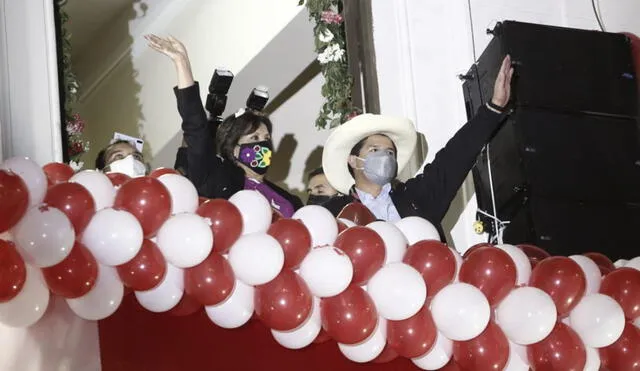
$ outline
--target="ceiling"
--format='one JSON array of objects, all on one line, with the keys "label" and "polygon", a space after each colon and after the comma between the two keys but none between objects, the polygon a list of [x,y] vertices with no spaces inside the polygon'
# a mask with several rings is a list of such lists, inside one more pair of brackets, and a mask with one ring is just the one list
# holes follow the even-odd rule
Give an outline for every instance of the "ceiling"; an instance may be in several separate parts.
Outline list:
[{"label": "ceiling", "polygon": [[65,8],[70,20],[67,27],[71,34],[71,40],[74,50],[81,52],[96,36],[110,21],[126,10],[131,8],[138,0],[68,0]]}]

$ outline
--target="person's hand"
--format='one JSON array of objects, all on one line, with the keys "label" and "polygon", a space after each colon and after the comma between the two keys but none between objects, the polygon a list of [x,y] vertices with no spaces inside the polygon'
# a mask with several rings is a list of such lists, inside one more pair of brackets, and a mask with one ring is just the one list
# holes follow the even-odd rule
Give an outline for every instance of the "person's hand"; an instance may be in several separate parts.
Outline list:
[{"label": "person's hand", "polygon": [[504,108],[509,101],[511,92],[511,81],[514,70],[511,66],[511,59],[508,54],[504,59],[501,66],[500,70],[496,78],[494,86],[493,96],[491,102],[496,106]]},{"label": "person's hand", "polygon": [[168,56],[175,62],[180,61],[184,61],[188,60],[187,50],[183,44],[175,38],[171,36],[164,38],[151,34],[143,36],[148,42],[148,46],[157,51]]}]

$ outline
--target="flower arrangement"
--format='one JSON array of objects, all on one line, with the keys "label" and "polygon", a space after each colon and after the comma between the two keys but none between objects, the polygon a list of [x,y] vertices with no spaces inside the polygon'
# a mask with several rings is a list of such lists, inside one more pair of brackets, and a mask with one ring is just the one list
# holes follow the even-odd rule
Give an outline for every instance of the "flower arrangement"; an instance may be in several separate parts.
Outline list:
[{"label": "flower arrangement", "polygon": [[343,16],[340,11],[342,4],[342,0],[307,0],[305,4],[303,0],[298,5],[306,5],[310,15],[310,19],[314,21],[315,49],[318,54],[317,59],[321,66],[321,71],[325,79],[321,92],[325,100],[315,124],[319,128],[334,127],[340,125],[356,114],[360,113],[360,109],[353,106],[352,97],[353,78],[349,72],[346,50],[346,39]]},{"label": "flower arrangement", "polygon": [[68,0],[58,0],[58,5],[61,28],[61,34],[62,66],[61,64],[63,79],[61,82],[64,88],[64,102],[62,102],[62,107],[64,112],[65,128],[68,139],[67,151],[70,161],[70,165],[76,169],[81,169],[83,164],[80,160],[83,154],[89,150],[90,146],[90,142],[83,139],[83,134],[86,124],[84,120],[78,114],[73,112],[73,105],[78,100],[79,85],[76,77],[71,68],[71,35],[66,26],[69,22],[69,17],[64,8]]}]

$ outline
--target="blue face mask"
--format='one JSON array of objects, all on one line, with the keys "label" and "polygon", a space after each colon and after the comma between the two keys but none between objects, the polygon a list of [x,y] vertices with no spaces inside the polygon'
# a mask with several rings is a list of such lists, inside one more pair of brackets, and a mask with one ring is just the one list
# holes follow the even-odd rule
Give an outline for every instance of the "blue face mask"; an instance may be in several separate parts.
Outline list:
[{"label": "blue face mask", "polygon": [[364,165],[361,169],[366,177],[372,182],[381,186],[386,184],[395,178],[397,171],[397,163],[393,153],[386,151],[376,151],[368,154],[366,158],[363,159],[359,157],[357,158],[364,161]]}]

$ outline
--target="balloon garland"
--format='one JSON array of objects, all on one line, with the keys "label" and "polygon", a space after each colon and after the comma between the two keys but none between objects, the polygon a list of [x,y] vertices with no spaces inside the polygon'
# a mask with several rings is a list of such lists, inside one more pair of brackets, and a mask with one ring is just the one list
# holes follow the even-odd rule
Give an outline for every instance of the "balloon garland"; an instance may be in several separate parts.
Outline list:
[{"label": "balloon garland", "polygon": [[614,264],[605,255],[593,253],[568,257],[552,256],[534,245],[475,245],[461,257],[455,250],[438,241],[438,231],[426,220],[410,216],[396,223],[376,221],[364,206],[351,203],[337,219],[321,206],[303,206],[291,219],[275,218],[266,199],[254,191],[240,191],[228,200],[199,198],[193,184],[170,169],[155,169],[150,176],[132,179],[122,174],[105,174],[89,170],[75,173],[65,164],[49,164],[42,168],[26,158],[11,158],[0,165],[0,323],[14,327],[29,327],[44,315],[51,293],[64,297],[73,312],[88,320],[101,320],[115,313],[127,291],[132,291],[140,305],[150,311],[186,316],[203,308],[213,323],[224,328],[239,328],[254,315],[271,331],[275,340],[285,348],[300,349],[333,338],[346,358],[356,362],[388,362],[400,356],[410,358],[419,369],[436,370],[452,363],[469,370],[598,370],[601,365],[612,371],[637,369],[640,363],[640,257]]}]

